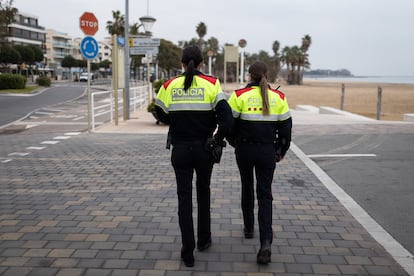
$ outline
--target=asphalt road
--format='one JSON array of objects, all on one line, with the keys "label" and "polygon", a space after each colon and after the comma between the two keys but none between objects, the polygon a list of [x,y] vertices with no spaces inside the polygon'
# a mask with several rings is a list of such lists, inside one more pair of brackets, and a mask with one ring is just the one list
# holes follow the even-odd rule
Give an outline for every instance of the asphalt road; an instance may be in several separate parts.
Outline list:
[{"label": "asphalt road", "polygon": [[[366,132],[363,126],[359,131],[351,131],[360,133],[347,134],[343,133],[333,134],[322,133],[314,135],[297,135],[294,140],[295,144],[301,148],[309,156],[342,188],[386,230],[410,252],[414,254],[414,209],[413,205],[414,187],[414,129],[410,129],[399,132],[387,125],[378,125],[377,130]],[[357,154],[359,155],[338,156],[333,154]]]},{"label": "asphalt road", "polygon": [[32,95],[25,95],[19,96],[3,94],[0,94],[0,127],[2,126],[20,119],[32,112],[40,108],[52,105],[74,99],[82,95],[85,91],[85,86],[75,85],[69,86],[59,86],[47,88],[40,93],[35,93]]}]

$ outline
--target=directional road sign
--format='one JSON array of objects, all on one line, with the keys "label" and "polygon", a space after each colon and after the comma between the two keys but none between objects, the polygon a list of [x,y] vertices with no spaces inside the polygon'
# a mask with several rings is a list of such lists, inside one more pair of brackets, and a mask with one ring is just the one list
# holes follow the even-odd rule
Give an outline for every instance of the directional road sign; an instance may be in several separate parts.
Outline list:
[{"label": "directional road sign", "polygon": [[143,55],[148,54],[157,55],[158,53],[158,47],[156,46],[152,46],[154,47],[130,47],[130,55]]},{"label": "directional road sign", "polygon": [[98,54],[99,50],[99,47],[97,42],[94,38],[90,36],[87,36],[83,38],[80,45],[80,49],[82,54],[85,58],[90,60],[95,58]]},{"label": "directional road sign", "polygon": [[159,46],[160,44],[160,39],[158,38],[139,37],[132,37],[129,39],[129,43],[130,47],[148,47]]}]

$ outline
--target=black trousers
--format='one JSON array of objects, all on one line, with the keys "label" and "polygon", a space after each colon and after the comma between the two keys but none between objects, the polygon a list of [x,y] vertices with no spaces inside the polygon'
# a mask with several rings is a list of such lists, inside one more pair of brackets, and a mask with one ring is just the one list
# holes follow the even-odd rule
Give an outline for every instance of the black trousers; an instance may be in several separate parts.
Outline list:
[{"label": "black trousers", "polygon": [[176,175],[178,202],[178,215],[183,247],[182,250],[184,255],[192,253],[195,247],[194,231],[192,211],[193,210],[192,197],[192,183],[194,171],[196,174],[196,185],[198,214],[197,227],[197,245],[205,245],[211,238],[211,225],[210,202],[210,184],[213,165],[212,155],[204,149],[204,143],[178,143],[173,146],[171,160]]},{"label": "black trousers", "polygon": [[241,177],[242,190],[241,199],[241,203],[245,230],[253,231],[254,227],[254,172],[256,176],[256,189],[258,204],[258,219],[261,244],[268,242],[272,243],[273,238],[272,221],[272,184],[274,173],[276,166],[276,150],[274,144],[240,143],[236,145],[235,154]]}]

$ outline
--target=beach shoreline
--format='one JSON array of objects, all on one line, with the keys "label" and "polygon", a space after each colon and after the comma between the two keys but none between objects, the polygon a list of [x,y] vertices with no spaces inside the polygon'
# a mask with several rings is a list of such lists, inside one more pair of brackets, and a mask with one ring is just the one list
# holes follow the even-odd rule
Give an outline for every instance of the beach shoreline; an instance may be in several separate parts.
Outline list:
[{"label": "beach shoreline", "polygon": [[[380,86],[382,91],[381,108],[381,120],[390,121],[403,121],[404,114],[410,113],[414,113],[414,84],[357,82],[353,81],[349,82],[344,82],[320,80],[304,80],[303,85],[289,85],[283,82],[279,83],[270,83],[274,89],[280,85],[279,90],[285,93],[290,107],[294,109],[297,105],[312,105],[316,107],[327,106],[339,109],[341,108],[342,83],[344,86],[344,111],[350,112],[371,118],[376,119],[377,115],[377,111],[378,91]],[[223,90],[227,91],[244,87],[244,85],[233,83],[228,83],[224,85]]]}]

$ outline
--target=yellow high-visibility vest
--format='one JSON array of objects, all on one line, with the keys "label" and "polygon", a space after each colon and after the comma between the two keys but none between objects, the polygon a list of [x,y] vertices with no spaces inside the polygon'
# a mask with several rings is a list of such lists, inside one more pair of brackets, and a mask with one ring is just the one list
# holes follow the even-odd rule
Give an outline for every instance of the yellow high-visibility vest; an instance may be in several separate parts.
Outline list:
[{"label": "yellow high-visibility vest", "polygon": [[269,107],[269,115],[263,115],[263,103],[259,86],[251,86],[234,91],[231,95],[228,101],[233,113],[233,118],[239,118],[246,121],[283,121],[290,118],[291,115],[286,97],[282,92],[274,89],[268,89]]},{"label": "yellow high-visibility vest", "polygon": [[163,84],[158,92],[155,104],[161,108],[167,115],[169,112],[194,110],[199,111],[212,111],[220,100],[226,99],[218,79],[213,77],[201,74],[196,75],[194,75],[192,85],[187,90],[183,90],[185,77],[181,76],[171,79]]}]

